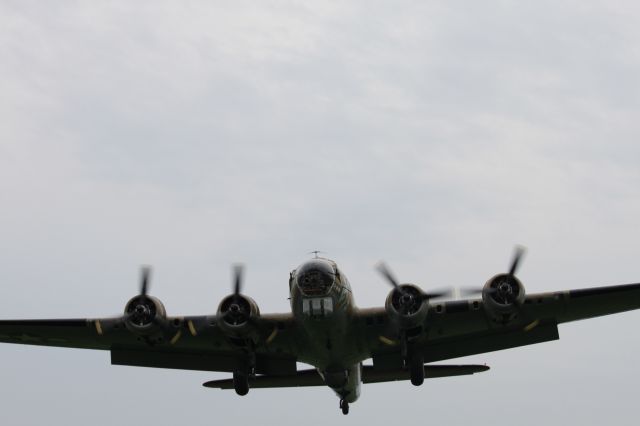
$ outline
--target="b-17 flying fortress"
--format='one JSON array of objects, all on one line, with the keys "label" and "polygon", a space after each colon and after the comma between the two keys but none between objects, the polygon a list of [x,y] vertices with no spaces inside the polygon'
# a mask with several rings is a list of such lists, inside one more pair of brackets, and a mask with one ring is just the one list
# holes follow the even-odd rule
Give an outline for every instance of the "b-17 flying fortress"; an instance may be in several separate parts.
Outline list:
[{"label": "b-17 flying fortress", "polygon": [[[490,369],[484,365],[445,365],[432,362],[539,343],[558,339],[558,324],[640,308],[640,284],[632,284],[525,295],[525,287],[515,275],[524,251],[517,248],[509,269],[490,278],[482,289],[465,289],[468,300],[447,300],[450,291],[426,291],[414,284],[401,283],[384,263],[377,266],[381,274],[392,287],[383,307],[357,309],[348,279],[334,261],[316,256],[292,271],[289,278],[291,312],[279,314],[261,314],[255,301],[242,293],[243,269],[239,265],[234,268],[233,292],[221,301],[214,315],[168,317],[162,302],[148,294],[150,270],[143,268],[140,292],[127,303],[123,315],[115,318],[32,320],[0,320],[0,341],[10,343],[109,350],[112,364],[123,365],[232,373],[232,378],[205,382],[207,388],[234,389],[238,395],[245,395],[253,388],[328,386],[337,394],[343,414],[349,414],[349,405],[359,398],[362,384],[406,380],[419,387],[425,379],[478,373]],[[297,362],[310,364],[314,369],[297,370]],[[373,365],[362,365],[371,358]]]}]

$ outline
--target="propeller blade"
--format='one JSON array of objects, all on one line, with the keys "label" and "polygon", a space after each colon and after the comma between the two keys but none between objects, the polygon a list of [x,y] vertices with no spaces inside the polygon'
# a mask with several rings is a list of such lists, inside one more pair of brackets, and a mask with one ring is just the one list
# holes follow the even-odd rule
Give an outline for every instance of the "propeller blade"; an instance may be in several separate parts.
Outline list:
[{"label": "propeller blade", "polygon": [[514,255],[510,269],[508,275],[510,276],[514,276],[517,271],[520,262],[525,253],[525,248],[521,246],[516,246],[514,253]]},{"label": "propeller blade", "polygon": [[442,288],[444,289],[439,289],[425,293],[421,296],[422,301],[423,300],[435,298],[440,298],[444,297],[449,298],[453,296],[454,292],[452,288]]},{"label": "propeller blade", "polygon": [[385,263],[381,261],[377,264],[376,268],[394,288],[399,289],[399,283]]},{"label": "propeller blade", "polygon": [[151,268],[148,266],[143,266],[141,269],[141,276],[140,295],[142,296],[146,296],[147,294],[149,283]]},{"label": "propeller blade", "polygon": [[234,266],[233,272],[234,288],[233,286],[234,293],[237,297],[241,292],[243,281],[244,266],[240,264],[238,264]]},{"label": "propeller blade", "polygon": [[482,287],[478,288],[460,288],[459,291],[460,295],[465,297],[468,296],[476,296],[481,295],[483,291]]},{"label": "propeller blade", "polygon": [[[459,289],[459,292],[461,296],[478,296],[482,295],[484,291],[485,291],[483,287],[475,288],[467,287],[469,288],[463,288]],[[497,292],[497,288],[488,288],[486,290],[488,294],[493,294]]]}]

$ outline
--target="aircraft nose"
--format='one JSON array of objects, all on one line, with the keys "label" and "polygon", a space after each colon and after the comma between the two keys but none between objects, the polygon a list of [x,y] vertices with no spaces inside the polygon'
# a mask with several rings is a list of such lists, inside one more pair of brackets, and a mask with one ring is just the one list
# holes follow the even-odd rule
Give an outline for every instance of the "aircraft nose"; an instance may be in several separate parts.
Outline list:
[{"label": "aircraft nose", "polygon": [[333,284],[335,279],[335,272],[332,266],[328,263],[319,259],[315,259],[306,263],[299,268],[296,274],[297,284],[305,295],[323,295],[327,293]]}]

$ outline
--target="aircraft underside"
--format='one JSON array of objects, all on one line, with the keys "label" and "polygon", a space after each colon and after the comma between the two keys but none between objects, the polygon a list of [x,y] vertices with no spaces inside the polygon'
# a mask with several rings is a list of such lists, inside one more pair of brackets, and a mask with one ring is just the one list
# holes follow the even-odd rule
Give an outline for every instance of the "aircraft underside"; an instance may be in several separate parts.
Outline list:
[{"label": "aircraft underside", "polygon": [[[0,342],[101,350],[110,351],[112,365],[121,365],[231,373],[231,378],[206,382],[205,387],[234,390],[244,396],[253,388],[328,386],[338,395],[342,412],[347,415],[350,404],[359,398],[362,384],[405,380],[419,387],[425,379],[480,373],[490,368],[484,365],[442,365],[440,361],[557,340],[559,324],[640,308],[640,283],[529,294],[516,274],[524,251],[517,249],[508,271],[492,276],[482,288],[466,289],[462,293],[470,299],[451,300],[449,291],[424,291],[415,284],[400,283],[384,264],[377,268],[392,287],[383,307],[359,309],[355,306],[350,283],[333,261],[315,257],[290,273],[289,283],[291,312],[277,314],[262,314],[254,300],[242,293],[242,268],[235,269],[232,293],[221,300],[214,315],[168,316],[163,304],[148,293],[149,269],[143,269],[140,292],[126,303],[123,316],[109,318],[0,320]],[[316,368],[298,370],[298,363],[304,363]]]}]

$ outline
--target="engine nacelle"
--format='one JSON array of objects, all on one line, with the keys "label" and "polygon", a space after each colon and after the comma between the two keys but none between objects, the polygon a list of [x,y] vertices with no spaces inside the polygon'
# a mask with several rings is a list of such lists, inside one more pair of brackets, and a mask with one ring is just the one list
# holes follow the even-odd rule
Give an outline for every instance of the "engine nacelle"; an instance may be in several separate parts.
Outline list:
[{"label": "engine nacelle", "polygon": [[414,328],[423,324],[428,311],[428,304],[424,292],[417,286],[410,284],[403,284],[392,290],[387,297],[385,304],[386,311],[390,318],[398,325],[400,329],[406,330]]},{"label": "engine nacelle", "polygon": [[227,336],[239,339],[244,339],[250,337],[256,330],[255,324],[253,320],[258,318],[260,315],[259,309],[255,301],[249,297],[241,294],[233,294],[226,297],[220,302],[217,313],[217,324]]},{"label": "engine nacelle", "polygon": [[483,288],[482,295],[484,308],[491,318],[497,322],[506,323],[514,319],[519,314],[519,307],[525,302],[525,289],[520,280],[514,276],[504,273],[495,276],[488,280]]},{"label": "engine nacelle", "polygon": [[138,295],[129,300],[125,307],[124,318],[124,322],[127,329],[135,334],[147,337],[163,334],[167,327],[166,311],[164,305],[155,297],[143,295]]}]

